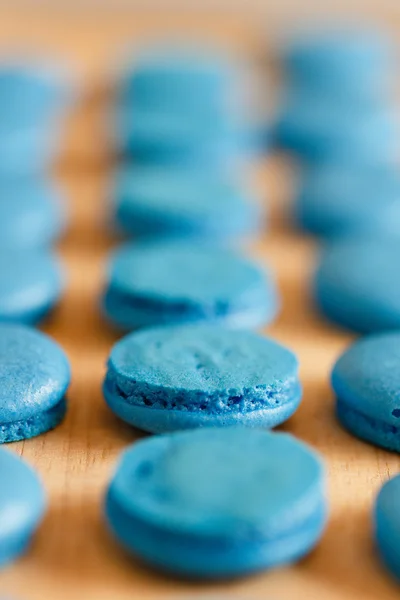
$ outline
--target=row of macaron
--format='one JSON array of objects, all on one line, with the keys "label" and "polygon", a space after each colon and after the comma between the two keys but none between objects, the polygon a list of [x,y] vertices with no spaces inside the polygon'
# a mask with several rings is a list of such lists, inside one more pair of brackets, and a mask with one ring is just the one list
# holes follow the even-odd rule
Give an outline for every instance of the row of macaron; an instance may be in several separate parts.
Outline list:
[{"label": "row of macaron", "polygon": [[[331,381],[336,400],[335,407],[337,420],[354,436],[387,450],[400,452],[398,391],[400,383],[397,373],[400,362],[400,300],[397,259],[398,244],[399,180],[395,165],[399,155],[398,138],[398,115],[389,102],[391,80],[394,74],[394,55],[381,45],[371,47],[371,39],[366,39],[363,46],[355,36],[350,45],[359,60],[346,62],[350,58],[346,43],[341,49],[334,39],[335,52],[318,53],[314,60],[320,67],[311,83],[309,77],[304,77],[304,65],[297,55],[292,56],[294,68],[290,71],[289,98],[295,99],[284,110],[278,130],[282,144],[310,166],[300,174],[298,191],[294,204],[294,219],[302,229],[319,237],[324,243],[313,283],[313,292],[316,303],[324,314],[336,324],[362,334],[373,333],[355,342],[339,359],[332,370]],[[400,499],[400,475],[384,483],[375,503],[374,518],[376,543],[386,568],[400,580],[400,522],[396,508]],[[293,87],[301,90],[299,95],[293,94]]]},{"label": "row of macaron", "polygon": [[389,37],[373,29],[358,27],[323,28],[299,32],[287,43],[276,49],[287,83],[279,109],[272,121],[266,108],[270,101],[261,92],[263,79],[251,63],[234,60],[219,52],[211,52],[197,46],[183,45],[153,47],[139,54],[134,61],[128,60],[120,70],[116,99],[116,110],[112,122],[114,145],[123,155],[132,155],[142,164],[155,164],[166,166],[200,167],[230,173],[233,166],[245,162],[272,146],[283,148],[296,154],[304,163],[311,164],[340,159],[357,164],[373,163],[380,164],[393,163],[398,155],[399,120],[394,107],[389,102],[396,65],[396,49]]},{"label": "row of macaron", "polygon": [[[398,125],[395,113],[382,99],[387,97],[397,54],[387,38],[374,31],[349,29],[301,33],[280,50],[280,58],[289,82],[283,104],[285,108],[272,125],[265,125],[265,98],[261,102],[261,111],[254,104],[259,95],[258,81],[249,63],[243,64],[215,51],[208,51],[203,47],[184,45],[152,47],[120,63],[116,79],[116,101],[108,132],[117,150],[125,155],[133,155],[143,164],[215,167],[236,164],[275,143],[296,152],[305,160],[341,157],[386,162],[396,150]],[[49,166],[59,143],[59,132],[62,118],[77,96],[77,87],[61,65],[52,65],[45,61],[13,59],[2,63],[0,70],[0,89],[2,142],[1,167],[11,174],[31,173]]]},{"label": "row of macaron", "polygon": [[[286,434],[261,432],[285,421],[298,407],[301,397],[297,359],[291,351],[272,340],[248,331],[234,331],[223,327],[191,325],[144,329],[122,338],[111,351],[103,387],[104,398],[115,413],[127,423],[159,435],[137,443],[123,453],[107,490],[104,506],[106,522],[118,541],[137,557],[162,570],[184,576],[210,578],[236,576],[297,560],[309,552],[321,538],[327,519],[325,472],[321,459],[308,446]],[[65,416],[70,372],[68,362],[61,348],[43,333],[22,325],[1,325],[0,350],[2,369],[0,396],[0,433],[2,442],[29,438],[57,426]],[[336,397],[336,414],[343,426],[359,438],[398,452],[398,373],[393,366],[399,356],[400,333],[390,333],[367,337],[353,344],[337,361],[332,372],[332,384]],[[2,449],[0,453],[0,478],[10,483],[0,487],[1,512],[18,505],[12,523],[0,521],[0,564],[7,564],[26,549],[46,507],[43,489],[30,469]],[[399,477],[385,485],[374,510],[378,545],[385,563],[396,576],[400,576],[398,503],[400,499]]]}]

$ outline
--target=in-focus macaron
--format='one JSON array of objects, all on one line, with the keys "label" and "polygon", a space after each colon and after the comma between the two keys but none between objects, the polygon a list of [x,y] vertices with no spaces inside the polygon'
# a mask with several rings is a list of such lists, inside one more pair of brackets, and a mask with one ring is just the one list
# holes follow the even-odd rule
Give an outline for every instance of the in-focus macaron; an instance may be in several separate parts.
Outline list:
[{"label": "in-focus macaron", "polygon": [[140,441],[124,452],[107,491],[105,506],[106,520],[115,537],[127,550],[158,569],[184,577],[206,579],[234,577],[296,561],[312,550],[322,535],[326,519],[325,480],[324,468],[318,456],[304,444],[288,434],[272,433],[242,428],[230,428],[176,433]]},{"label": "in-focus macaron", "polygon": [[353,235],[400,235],[400,178],[395,169],[373,166],[346,166],[342,162],[330,161],[305,173],[299,185],[299,192],[294,202],[294,219],[301,228],[310,233],[331,238]]},{"label": "in-focus macaron", "polygon": [[113,189],[113,209],[116,222],[123,231],[136,237],[149,238],[156,236],[169,238],[230,239],[254,234],[262,229],[263,221],[261,206],[247,189],[237,183],[230,182],[225,178],[192,170],[150,167],[124,167],[117,172]]},{"label": "in-focus macaron", "polygon": [[276,315],[278,308],[278,296],[272,276],[249,259],[227,249],[184,243],[170,243],[153,244],[126,244],[116,251],[110,261],[107,285],[103,301],[103,310],[111,322],[125,330],[155,325],[201,322],[211,322],[234,328],[255,328],[270,322]]},{"label": "in-focus macaron", "polygon": [[193,326],[151,328],[130,334],[115,344],[111,352],[103,388],[105,399],[112,410],[122,419],[138,428],[156,433],[191,428],[242,425],[252,427],[273,427],[287,420],[297,408],[300,402],[302,391],[298,375],[298,360],[291,351],[270,339],[249,331],[233,331],[218,326]]},{"label": "in-focus macaron", "polygon": [[24,461],[13,453],[1,448],[0,453],[0,569],[17,558],[27,550],[35,532],[42,519],[46,506],[46,496],[41,483],[33,469]]},{"label": "in-focus macaron", "polygon": [[400,496],[400,475],[397,475],[385,483],[382,487],[377,497],[374,508],[374,530],[377,547],[381,558],[386,567],[397,580],[400,580],[400,516],[399,512]]},{"label": "in-focus macaron", "polygon": [[35,324],[43,319],[55,305],[60,297],[64,286],[63,277],[60,265],[56,256],[47,251],[31,250],[29,252],[25,249],[13,250],[8,248],[2,249],[0,243],[0,322],[9,322],[31,324]]},{"label": "in-focus macaron", "polygon": [[351,27],[329,27],[321,26],[317,29],[300,32],[293,36],[282,51],[282,64],[290,83],[295,86],[318,92],[324,91],[335,96],[344,95],[350,100],[361,96],[375,96],[388,86],[390,78],[394,72],[396,61],[395,47],[389,36],[377,30]]},{"label": "in-focus macaron", "polygon": [[1,323],[0,328],[0,443],[11,442],[36,436],[57,426],[64,417],[66,410],[66,400],[65,395],[70,382],[70,369],[68,361],[62,349],[48,336],[36,330],[25,326]]},{"label": "in-focus macaron", "polygon": [[336,397],[336,410],[339,422],[355,436],[379,446],[400,452],[400,402],[399,398],[400,380],[400,331],[370,335],[353,344],[337,361],[332,372],[332,384]]},{"label": "in-focus macaron", "polygon": [[54,185],[44,178],[24,178],[16,180],[7,177],[2,183],[0,194],[0,251],[18,249],[30,250],[43,249],[52,244],[61,234],[65,225],[64,209],[59,191]]},{"label": "in-focus macaron", "polygon": [[366,333],[400,328],[400,268],[397,257],[400,251],[400,239],[378,237],[371,239],[346,239],[333,243],[324,250],[314,278],[314,294],[317,305],[324,315],[332,321],[355,332]]},{"label": "in-focus macaron", "polygon": [[399,141],[400,121],[397,112],[385,103],[373,104],[368,103],[359,105],[331,99],[321,99],[308,92],[295,94],[284,105],[275,125],[274,137],[276,145],[295,154],[303,161],[312,163],[330,160],[339,160],[353,164],[394,164],[399,155],[400,146]]},{"label": "in-focus macaron", "polygon": [[135,111],[118,107],[110,129],[111,142],[118,154],[135,159],[136,164],[147,165],[206,168],[213,172],[227,172],[235,167],[244,167],[259,153],[261,141],[257,127],[241,119],[224,115],[216,119],[192,116],[185,113],[173,114],[166,111],[153,111],[147,110]]}]

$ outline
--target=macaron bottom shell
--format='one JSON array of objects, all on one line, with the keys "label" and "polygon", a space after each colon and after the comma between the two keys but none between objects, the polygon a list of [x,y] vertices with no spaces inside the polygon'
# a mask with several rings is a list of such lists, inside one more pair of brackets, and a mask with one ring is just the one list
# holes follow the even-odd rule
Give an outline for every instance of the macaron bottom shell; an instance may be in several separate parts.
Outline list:
[{"label": "macaron bottom shell", "polygon": [[326,523],[326,508],[323,502],[319,501],[312,513],[303,523],[292,530],[273,539],[268,540],[262,537],[245,540],[235,539],[202,539],[157,528],[125,512],[113,495],[111,488],[106,496],[105,507],[106,519],[109,527],[119,541],[128,552],[139,555],[144,561],[165,572],[190,579],[219,579],[237,577],[298,560],[312,549],[319,539]]},{"label": "macaron bottom shell", "polygon": [[106,402],[111,410],[124,421],[144,431],[155,433],[164,433],[180,430],[210,427],[223,427],[244,426],[256,428],[273,428],[290,418],[298,408],[301,400],[301,389],[299,384],[292,397],[286,400],[281,406],[261,408],[249,411],[225,413],[211,413],[199,410],[171,410],[148,407],[131,404],[110,390],[106,382],[103,387],[103,392]]},{"label": "macaron bottom shell", "polygon": [[54,406],[49,409],[36,414],[30,418],[26,419],[3,423],[0,422],[0,444],[18,441],[24,439],[28,439],[37,436],[54,428],[62,422],[67,410],[67,402],[65,397]]}]

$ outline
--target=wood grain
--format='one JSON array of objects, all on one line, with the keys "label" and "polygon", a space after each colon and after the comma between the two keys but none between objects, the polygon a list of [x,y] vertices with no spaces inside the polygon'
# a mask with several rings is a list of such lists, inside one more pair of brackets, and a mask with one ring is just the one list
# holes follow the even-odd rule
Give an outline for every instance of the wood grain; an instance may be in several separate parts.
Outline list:
[{"label": "wood grain", "polygon": [[[266,332],[291,347],[300,356],[304,398],[299,412],[283,427],[318,449],[326,460],[329,473],[330,522],[318,549],[297,565],[231,583],[195,585],[160,576],[127,557],[109,537],[102,520],[102,496],[120,450],[142,435],[118,421],[103,404],[101,386],[107,354],[116,337],[99,314],[98,305],[104,277],[104,261],[114,242],[107,229],[107,184],[110,171],[107,141],[104,132],[105,109],[97,97],[82,101],[67,130],[67,150],[59,174],[69,206],[70,228],[59,249],[68,275],[68,287],[59,307],[44,329],[63,345],[72,363],[73,377],[69,395],[70,409],[63,425],[44,436],[9,446],[37,468],[49,492],[49,511],[28,555],[0,574],[0,595],[22,600],[68,600],[77,598],[103,600],[190,598],[216,591],[231,598],[255,599],[382,600],[399,598],[399,591],[378,563],[371,536],[371,505],[377,489],[400,465],[398,457],[357,441],[341,430],[334,418],[328,376],[332,363],[351,338],[323,322],[313,310],[309,292],[309,282],[315,258],[315,243],[294,233],[286,224],[292,176],[290,167],[276,156],[259,169],[264,201],[271,206],[271,227],[263,239],[252,244],[252,251],[276,272],[283,298],[282,314]],[[32,16],[27,19],[6,12],[0,22],[0,34],[4,44],[27,44],[69,58],[78,68],[87,89],[98,86],[122,46],[129,40],[139,42],[146,37],[178,29],[222,39],[237,48],[256,51],[261,39],[246,21],[227,17],[177,20],[145,16],[119,19],[112,15],[102,20],[55,17],[48,21]]]}]

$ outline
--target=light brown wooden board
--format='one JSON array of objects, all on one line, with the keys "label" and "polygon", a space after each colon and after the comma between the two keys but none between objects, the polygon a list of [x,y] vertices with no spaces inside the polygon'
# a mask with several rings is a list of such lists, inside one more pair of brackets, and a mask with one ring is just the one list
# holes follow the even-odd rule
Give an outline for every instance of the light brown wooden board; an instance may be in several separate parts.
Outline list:
[{"label": "light brown wooden board", "polygon": [[[103,493],[120,451],[141,435],[118,421],[105,406],[100,392],[106,358],[115,336],[98,314],[98,305],[104,277],[104,261],[115,240],[107,233],[107,185],[110,169],[107,165],[107,144],[101,127],[105,116],[94,102],[81,108],[72,120],[68,131],[67,154],[60,171],[70,213],[70,229],[60,244],[60,251],[68,276],[67,290],[59,307],[44,329],[63,345],[72,363],[73,378],[69,394],[70,409],[63,425],[46,435],[9,446],[38,469],[49,493],[49,510],[31,549],[25,557],[0,574],[0,597],[7,595],[18,600],[69,600],[73,599],[102,600],[194,598],[199,594],[224,593],[230,598],[300,600],[377,600],[399,598],[400,591],[385,573],[378,562],[371,538],[371,505],[377,489],[400,465],[398,457],[357,441],[340,429],[333,416],[333,400],[328,381],[331,365],[351,338],[320,319],[313,309],[309,292],[309,281],[314,262],[315,244],[292,231],[284,222],[292,175],[289,167],[273,157],[260,171],[265,202],[271,206],[271,226],[263,240],[254,243],[252,249],[265,265],[269,264],[277,275],[283,300],[281,315],[266,333],[291,347],[300,357],[304,397],[300,410],[282,429],[292,432],[319,450],[325,458],[329,475],[330,522],[317,550],[297,565],[230,583],[194,585],[164,577],[139,565],[120,550],[105,529],[102,517]],[[47,20],[33,13],[28,15],[4,14],[0,22],[0,36],[3,42],[34,44],[70,58],[79,68],[86,88],[100,81],[126,39],[140,40],[172,28],[208,34],[250,51],[258,49],[261,39],[244,19],[223,17],[171,19],[154,15],[98,19],[59,16]]]}]

